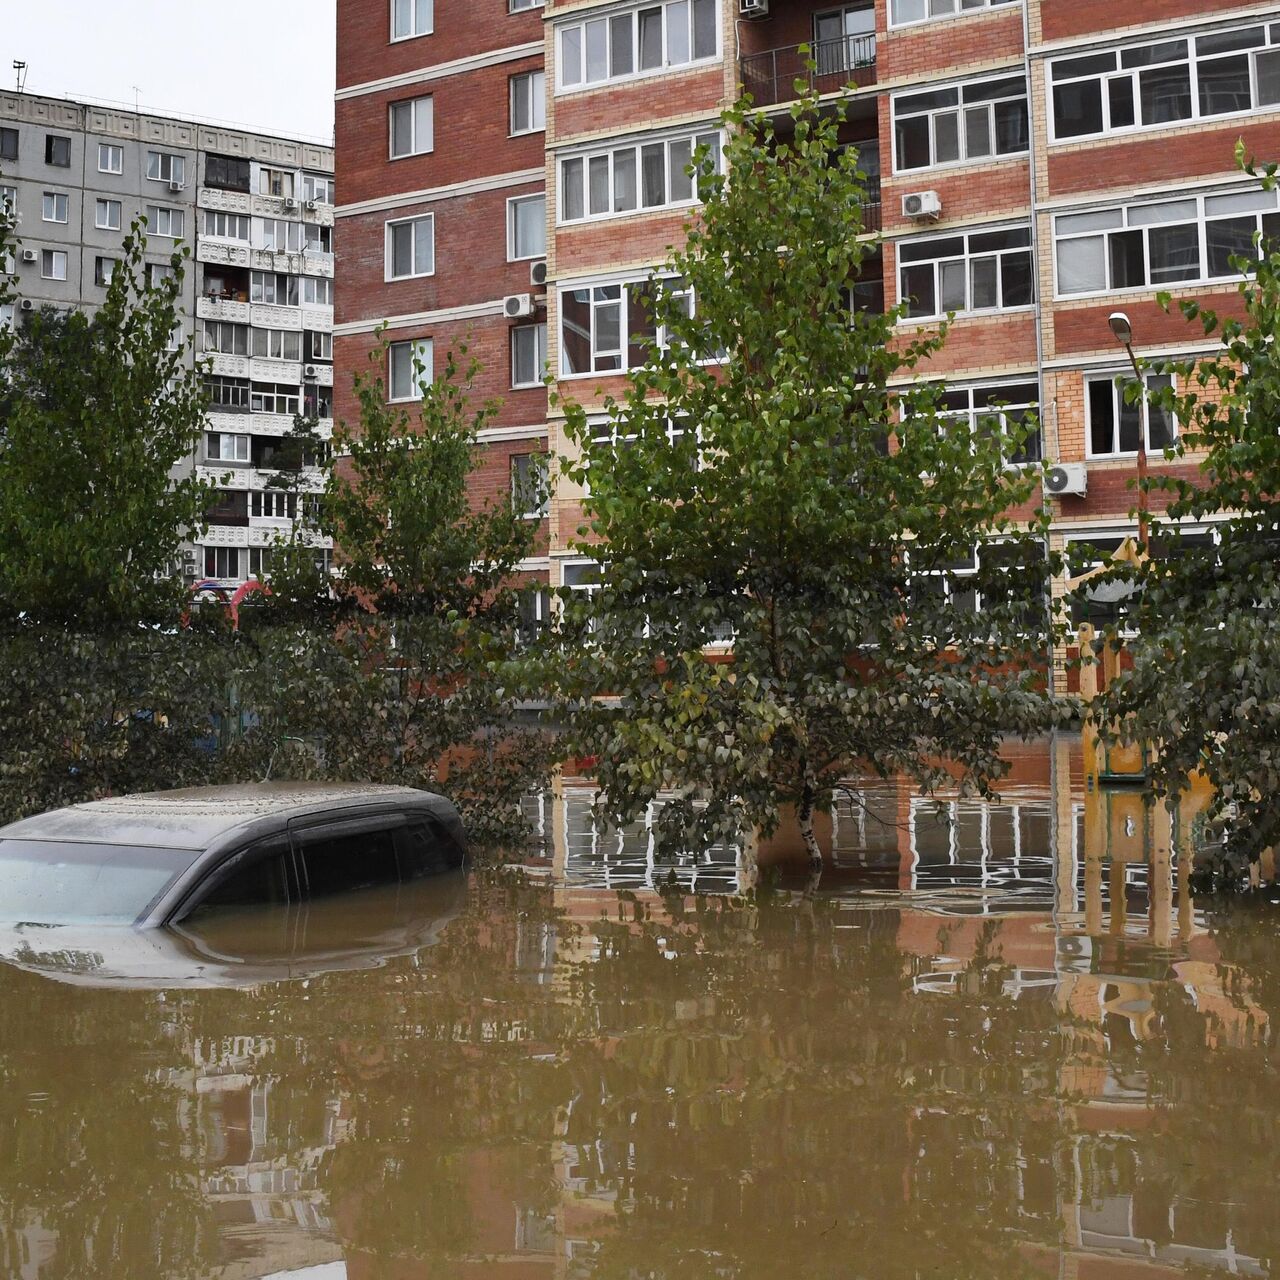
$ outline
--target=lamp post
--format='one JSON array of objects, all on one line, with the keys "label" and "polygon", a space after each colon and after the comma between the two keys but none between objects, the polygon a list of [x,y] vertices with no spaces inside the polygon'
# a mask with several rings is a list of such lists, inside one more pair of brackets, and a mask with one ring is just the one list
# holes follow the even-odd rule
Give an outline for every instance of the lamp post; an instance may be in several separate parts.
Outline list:
[{"label": "lamp post", "polygon": [[1146,484],[1148,471],[1146,446],[1147,414],[1145,384],[1139,364],[1132,347],[1132,326],[1126,313],[1118,311],[1109,315],[1108,324],[1113,335],[1126,351],[1136,379],[1142,390],[1139,406],[1139,436],[1137,454],[1139,547],[1145,556],[1149,553],[1148,499]]}]

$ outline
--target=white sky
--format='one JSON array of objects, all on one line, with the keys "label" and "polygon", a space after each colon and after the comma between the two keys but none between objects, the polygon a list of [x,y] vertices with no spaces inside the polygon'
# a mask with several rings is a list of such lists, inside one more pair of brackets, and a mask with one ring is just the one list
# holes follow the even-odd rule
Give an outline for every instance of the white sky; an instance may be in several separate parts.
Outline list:
[{"label": "white sky", "polygon": [[28,62],[26,89],[31,93],[107,100],[133,106],[136,98],[143,110],[213,119],[265,132],[331,141],[333,130],[335,0],[0,0],[0,86],[15,88],[14,58]]}]

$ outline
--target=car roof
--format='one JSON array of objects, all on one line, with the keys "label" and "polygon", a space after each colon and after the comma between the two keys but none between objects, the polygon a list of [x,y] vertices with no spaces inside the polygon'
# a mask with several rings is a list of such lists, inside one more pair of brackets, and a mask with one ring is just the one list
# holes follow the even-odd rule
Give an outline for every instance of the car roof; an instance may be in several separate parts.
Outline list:
[{"label": "car roof", "polygon": [[30,817],[0,828],[0,839],[11,839],[121,845],[201,851],[244,829],[282,830],[291,819],[372,805],[452,811],[452,806],[441,797],[422,790],[394,785],[275,782],[188,788],[115,797],[88,802]]}]

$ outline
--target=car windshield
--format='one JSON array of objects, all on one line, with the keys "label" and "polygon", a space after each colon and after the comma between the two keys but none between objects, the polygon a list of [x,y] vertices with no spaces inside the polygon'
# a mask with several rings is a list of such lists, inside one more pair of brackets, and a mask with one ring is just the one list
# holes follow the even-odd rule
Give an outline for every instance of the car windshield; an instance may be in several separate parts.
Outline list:
[{"label": "car windshield", "polygon": [[0,840],[0,921],[47,924],[132,924],[165,887],[190,866],[196,855],[192,851],[103,844],[8,839]]}]

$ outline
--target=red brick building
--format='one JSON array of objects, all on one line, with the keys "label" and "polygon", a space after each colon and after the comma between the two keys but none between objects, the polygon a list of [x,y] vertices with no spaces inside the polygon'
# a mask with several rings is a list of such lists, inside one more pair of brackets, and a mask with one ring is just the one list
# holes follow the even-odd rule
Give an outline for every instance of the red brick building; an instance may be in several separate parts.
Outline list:
[{"label": "red brick building", "polygon": [[[904,328],[958,313],[947,346],[931,371],[949,379],[957,412],[983,413],[989,404],[1038,405],[1042,426],[1026,460],[1066,465],[1063,492],[1053,498],[1056,542],[1113,545],[1133,530],[1131,485],[1140,442],[1157,465],[1176,424],[1122,402],[1113,380],[1129,366],[1107,323],[1115,309],[1129,314],[1138,355],[1183,355],[1205,349],[1203,334],[1156,305],[1161,289],[1227,312],[1239,305],[1229,255],[1248,250],[1255,230],[1280,228],[1280,202],[1233,168],[1237,137],[1262,159],[1280,156],[1280,6],[1206,0],[880,0],[864,5],[784,0],[339,0],[337,166],[341,194],[336,339],[338,414],[351,414],[348,387],[385,320],[394,346],[387,376],[393,394],[412,396],[408,345],[419,341],[436,360],[467,335],[485,367],[482,389],[505,399],[476,482],[478,496],[505,493],[529,456],[564,445],[539,377],[543,352],[564,393],[591,405],[619,387],[628,364],[628,295],[678,238],[697,194],[683,170],[690,149],[716,134],[719,111],[745,87],[762,106],[783,107],[810,44],[820,93],[850,100],[845,136],[859,147],[872,184],[868,223],[884,230],[881,275],[860,290],[863,306],[910,304]],[[554,587],[579,580],[583,562],[568,549],[579,523],[580,497],[561,484],[545,513],[548,554],[527,565]]]}]

